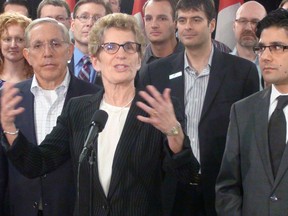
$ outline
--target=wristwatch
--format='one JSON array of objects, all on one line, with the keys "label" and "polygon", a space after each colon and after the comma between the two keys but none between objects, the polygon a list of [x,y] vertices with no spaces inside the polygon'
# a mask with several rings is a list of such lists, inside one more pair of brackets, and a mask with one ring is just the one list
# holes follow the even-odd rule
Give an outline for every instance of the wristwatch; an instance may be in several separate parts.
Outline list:
[{"label": "wristwatch", "polygon": [[178,121],[177,124],[177,125],[173,127],[168,131],[164,133],[166,136],[177,136],[178,135],[180,131],[181,125]]}]

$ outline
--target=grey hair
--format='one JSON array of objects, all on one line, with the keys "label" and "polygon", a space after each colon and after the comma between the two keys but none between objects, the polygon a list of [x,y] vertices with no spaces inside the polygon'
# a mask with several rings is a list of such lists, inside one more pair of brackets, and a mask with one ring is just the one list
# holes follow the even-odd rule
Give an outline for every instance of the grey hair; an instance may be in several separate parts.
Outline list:
[{"label": "grey hair", "polygon": [[69,33],[67,29],[63,24],[52,18],[44,17],[46,18],[39,18],[34,20],[29,24],[25,30],[25,37],[26,47],[29,47],[30,43],[30,33],[32,29],[41,24],[46,23],[54,24],[56,28],[58,28],[61,32],[63,36],[64,41],[70,43],[70,38]]}]

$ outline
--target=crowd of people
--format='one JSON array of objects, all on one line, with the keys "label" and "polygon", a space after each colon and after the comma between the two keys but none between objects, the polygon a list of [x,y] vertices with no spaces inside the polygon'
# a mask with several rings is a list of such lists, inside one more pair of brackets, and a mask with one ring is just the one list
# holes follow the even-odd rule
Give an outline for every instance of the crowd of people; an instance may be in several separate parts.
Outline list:
[{"label": "crowd of people", "polygon": [[285,216],[288,210],[288,195],[285,190],[288,180],[287,145],[288,95],[288,0],[282,0],[278,9],[268,13],[258,1],[247,1],[238,8],[232,27],[236,41],[235,47],[230,47],[212,38],[216,25],[216,13],[214,0],[147,0],[143,7],[143,30],[134,16],[120,12],[120,0],[78,0],[72,12],[65,0],[42,0],[37,7],[37,19],[29,19],[30,8],[26,1],[10,0],[3,3],[3,12],[0,16],[0,71],[1,105],[0,116],[1,125],[0,150],[0,215],[7,216],[96,216],[100,215],[119,216],[139,216],[143,215],[184,216],[270,215]]}]

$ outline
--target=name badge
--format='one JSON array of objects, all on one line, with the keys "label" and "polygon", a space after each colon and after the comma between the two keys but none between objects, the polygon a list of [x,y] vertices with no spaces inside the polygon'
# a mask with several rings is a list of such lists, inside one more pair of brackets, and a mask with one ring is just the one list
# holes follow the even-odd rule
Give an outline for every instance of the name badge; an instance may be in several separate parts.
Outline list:
[{"label": "name badge", "polygon": [[178,77],[182,76],[182,71],[178,71],[180,72],[177,72],[173,74],[169,75],[169,78],[170,80]]}]

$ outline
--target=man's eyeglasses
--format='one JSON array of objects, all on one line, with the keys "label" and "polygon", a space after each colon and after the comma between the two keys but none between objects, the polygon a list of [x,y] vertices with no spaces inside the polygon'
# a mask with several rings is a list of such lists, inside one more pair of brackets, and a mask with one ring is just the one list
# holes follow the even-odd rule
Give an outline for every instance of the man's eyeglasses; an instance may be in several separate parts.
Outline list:
[{"label": "man's eyeglasses", "polygon": [[267,47],[268,48],[271,54],[280,54],[284,52],[284,50],[288,49],[288,46],[286,45],[281,45],[273,44],[275,45],[264,46],[266,45],[261,45],[253,47],[253,50],[255,54],[260,56],[261,55],[262,55],[264,51],[265,51]]},{"label": "man's eyeglasses", "polygon": [[241,18],[239,19],[234,20],[239,24],[243,26],[247,26],[247,25],[249,22],[252,27],[256,27],[259,21],[257,20],[249,20]]},{"label": "man's eyeglasses", "polygon": [[29,48],[28,46],[29,50],[30,50],[34,52],[43,52],[41,51],[45,50],[46,45],[48,45],[51,50],[55,52],[57,52],[63,48],[64,46],[64,44],[68,44],[68,42],[64,41],[55,40],[51,40],[47,42],[37,42],[33,43]]},{"label": "man's eyeglasses", "polygon": [[67,20],[71,20],[70,19],[68,16],[67,18],[62,16],[59,16],[55,17],[50,17],[48,18],[52,18],[58,21],[59,22],[63,23],[67,21]]},{"label": "man's eyeglasses", "polygon": [[120,44],[111,42],[109,43],[105,43],[100,46],[104,49],[104,51],[110,54],[115,54],[120,48],[121,46],[124,50],[124,51],[130,54],[133,54],[139,51],[140,51],[141,45],[141,44],[134,42],[127,42],[123,44]]},{"label": "man's eyeglasses", "polygon": [[80,22],[85,23],[89,21],[91,18],[93,23],[97,21],[97,20],[101,18],[100,16],[93,16],[87,15],[83,14],[85,15],[76,16],[76,17]]}]

